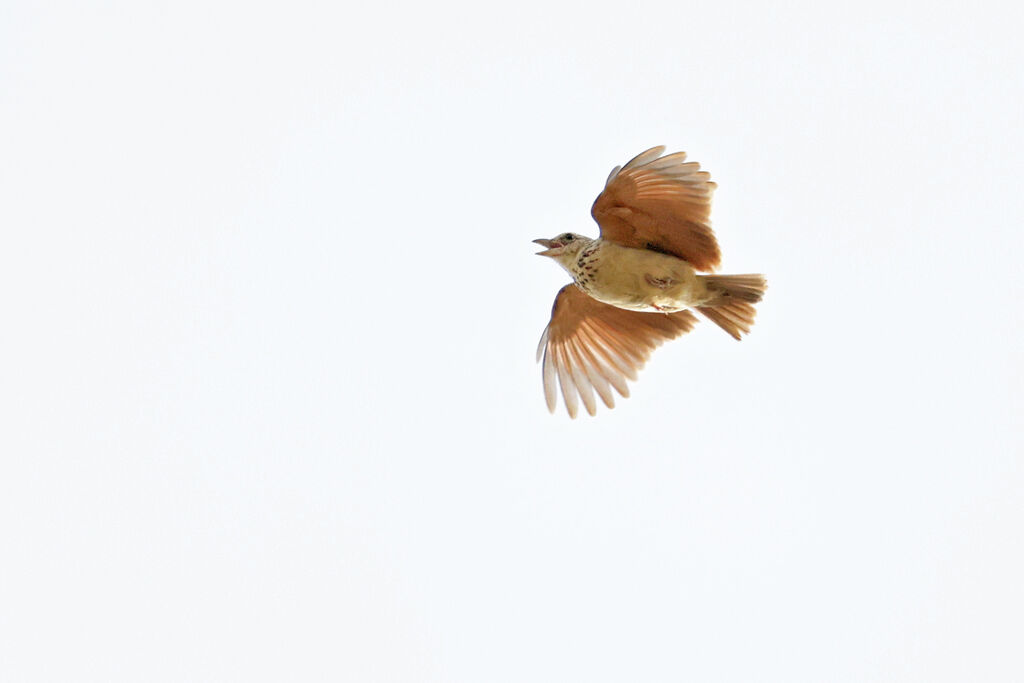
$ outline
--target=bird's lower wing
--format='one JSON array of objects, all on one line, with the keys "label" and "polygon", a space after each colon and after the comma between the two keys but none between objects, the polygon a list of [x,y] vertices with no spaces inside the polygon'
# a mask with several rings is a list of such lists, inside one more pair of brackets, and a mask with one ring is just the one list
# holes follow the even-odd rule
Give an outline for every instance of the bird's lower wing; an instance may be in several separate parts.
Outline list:
[{"label": "bird's lower wing", "polygon": [[550,321],[541,338],[537,354],[542,363],[544,391],[548,409],[554,413],[557,401],[557,390],[559,386],[569,415],[575,419],[581,400],[590,416],[596,414],[595,392],[609,409],[614,407],[613,387],[622,397],[629,397],[627,379],[634,380],[653,350],[662,344],[691,330],[698,320],[688,311],[669,314],[639,312],[622,309],[597,301],[571,283],[562,288],[556,297]]}]

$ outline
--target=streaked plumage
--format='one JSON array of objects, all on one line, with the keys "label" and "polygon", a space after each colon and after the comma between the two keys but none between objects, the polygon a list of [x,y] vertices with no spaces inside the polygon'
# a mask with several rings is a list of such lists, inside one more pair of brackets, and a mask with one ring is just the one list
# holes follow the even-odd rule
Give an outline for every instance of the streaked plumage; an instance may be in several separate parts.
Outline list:
[{"label": "streaked plumage", "polygon": [[556,298],[551,318],[538,348],[548,409],[554,411],[558,384],[570,416],[576,417],[580,400],[591,415],[596,414],[595,392],[609,408],[615,406],[611,388],[628,397],[627,379],[633,380],[655,347],[692,329],[697,319],[687,308],[693,308],[738,339],[750,330],[755,314],[753,304],[761,300],[766,284],[762,275],[700,275],[697,271],[714,271],[721,261],[720,251],[709,221],[711,194],[716,186],[696,162],[685,162],[685,152],[662,156],[663,146],[645,151],[623,166],[614,168],[591,209],[602,233],[596,240],[572,233],[534,241],[548,248],[539,254],[553,258],[572,275],[574,283],[562,288]]}]

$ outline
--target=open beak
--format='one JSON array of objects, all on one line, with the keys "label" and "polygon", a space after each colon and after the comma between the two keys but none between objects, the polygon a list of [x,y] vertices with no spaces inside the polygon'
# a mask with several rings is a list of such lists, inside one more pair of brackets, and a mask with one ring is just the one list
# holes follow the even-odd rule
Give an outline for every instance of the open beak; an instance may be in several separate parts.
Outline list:
[{"label": "open beak", "polygon": [[547,248],[545,250],[535,253],[538,255],[547,256],[551,257],[557,249],[565,245],[555,240],[545,239],[542,238],[533,240],[533,242]]}]

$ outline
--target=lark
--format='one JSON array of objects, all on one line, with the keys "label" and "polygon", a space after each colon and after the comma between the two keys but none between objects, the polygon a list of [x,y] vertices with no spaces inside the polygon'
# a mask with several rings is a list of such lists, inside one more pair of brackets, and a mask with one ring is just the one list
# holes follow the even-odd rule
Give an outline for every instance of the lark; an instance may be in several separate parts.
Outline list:
[{"label": "lark", "polygon": [[538,254],[555,259],[574,280],[556,295],[550,321],[542,335],[536,355],[542,363],[543,384],[548,410],[555,412],[558,386],[570,417],[577,417],[580,400],[590,415],[596,415],[595,393],[609,409],[614,407],[613,389],[625,398],[630,394],[626,380],[634,380],[656,346],[690,331],[698,321],[692,310],[715,323],[737,340],[749,333],[755,317],[754,304],[761,300],[767,285],[762,274],[716,275],[722,256],[709,220],[712,193],[716,186],[696,162],[687,162],[685,151],[663,156],[663,145],[647,150],[611,172],[591,211],[601,230],[596,240],[571,232],[533,241],[546,248]]}]

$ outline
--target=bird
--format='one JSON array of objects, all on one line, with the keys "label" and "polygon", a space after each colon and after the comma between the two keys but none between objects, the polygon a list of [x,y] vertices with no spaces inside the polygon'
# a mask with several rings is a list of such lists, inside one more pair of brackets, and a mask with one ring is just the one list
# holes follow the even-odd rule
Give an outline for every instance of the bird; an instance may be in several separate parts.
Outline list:
[{"label": "bird", "polygon": [[601,231],[597,239],[571,232],[532,241],[545,249],[536,254],[553,259],[571,275],[573,282],[560,288],[536,351],[540,363],[547,410],[556,412],[558,386],[570,418],[577,417],[580,401],[592,417],[597,412],[596,394],[609,409],[615,406],[612,388],[624,398],[630,396],[626,379],[633,381],[655,348],[692,330],[698,320],[693,311],[714,322],[736,340],[749,333],[755,317],[754,303],[760,302],[768,284],[763,274],[713,275],[721,260],[721,251],[710,225],[711,197],[716,185],[697,162],[687,162],[685,151],[664,155],[665,146],[655,146],[612,170],[590,211]]}]

